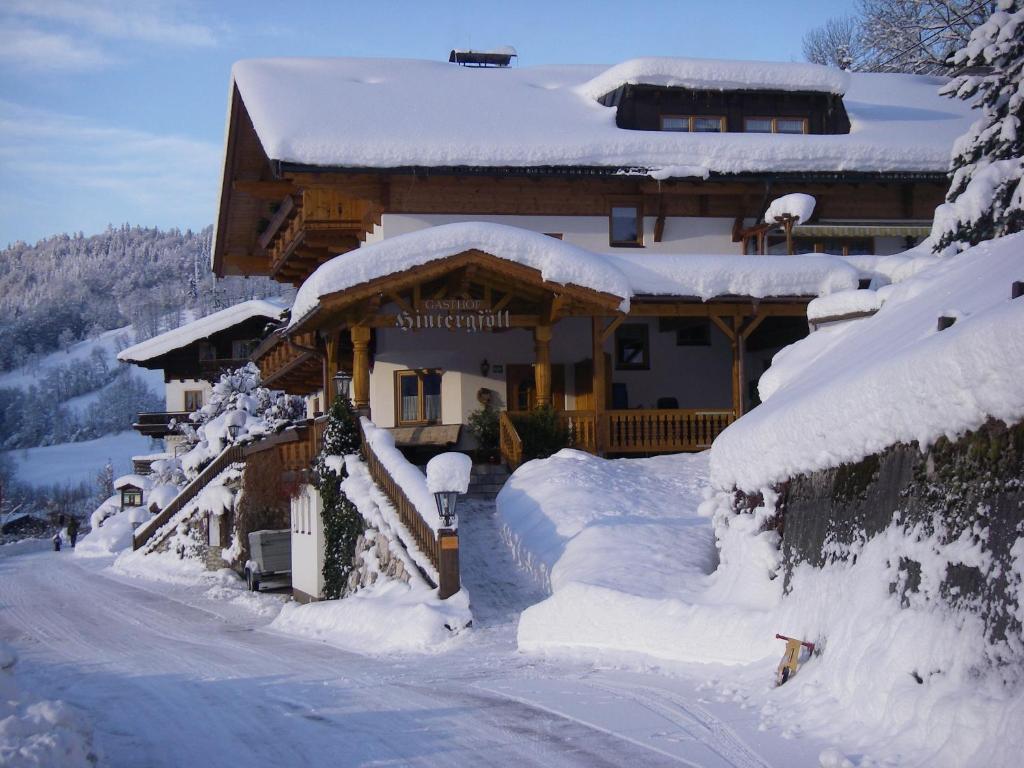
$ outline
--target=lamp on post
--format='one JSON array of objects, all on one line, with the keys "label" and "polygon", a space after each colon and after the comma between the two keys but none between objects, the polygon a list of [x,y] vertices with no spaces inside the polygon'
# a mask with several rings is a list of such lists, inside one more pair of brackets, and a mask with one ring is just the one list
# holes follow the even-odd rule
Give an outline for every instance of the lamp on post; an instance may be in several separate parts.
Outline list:
[{"label": "lamp on post", "polygon": [[228,424],[227,429],[228,433],[233,443],[237,438],[241,429],[241,426],[237,424]]},{"label": "lamp on post", "polygon": [[451,528],[455,522],[458,497],[458,491],[450,490],[446,491],[438,491],[434,492],[434,496],[441,522],[444,528]]},{"label": "lamp on post", "polygon": [[341,398],[346,402],[350,401],[351,392],[352,374],[342,370],[340,370],[334,374],[333,378],[336,396]]},{"label": "lamp on post", "polygon": [[456,515],[458,496],[468,491],[473,463],[468,455],[452,452],[438,455],[429,461],[426,468],[427,490],[434,495],[441,527],[436,531],[439,556],[437,567],[439,579],[438,592],[440,599],[446,599],[460,590],[458,524]]}]

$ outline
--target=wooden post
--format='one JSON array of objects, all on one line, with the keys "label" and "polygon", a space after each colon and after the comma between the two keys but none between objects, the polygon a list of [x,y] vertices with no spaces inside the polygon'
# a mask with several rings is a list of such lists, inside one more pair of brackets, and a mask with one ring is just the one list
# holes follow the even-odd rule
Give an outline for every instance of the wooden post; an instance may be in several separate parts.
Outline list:
[{"label": "wooden post", "polygon": [[552,326],[539,325],[534,328],[535,350],[535,361],[534,368],[537,407],[551,406],[551,381],[552,383],[550,356],[550,343],[552,336]]},{"label": "wooden post", "polygon": [[741,315],[735,315],[733,319],[733,335],[731,340],[733,355],[733,409],[737,418],[743,415],[744,398],[743,393],[744,374],[743,367],[743,343],[744,339],[740,331]]},{"label": "wooden post", "polygon": [[326,339],[326,354],[324,360],[324,392],[325,398],[324,413],[329,411],[337,394],[335,390],[334,375],[339,371],[339,342],[337,332],[330,332]]},{"label": "wooden post", "polygon": [[459,541],[457,532],[450,529],[443,529],[438,531],[438,548],[440,556],[438,566],[438,578],[439,598],[443,600],[455,594],[460,590],[459,552]]},{"label": "wooden post", "polygon": [[593,316],[592,321],[592,389],[595,417],[595,431],[596,453],[600,456],[607,452],[608,442],[608,427],[605,416],[607,395],[606,388],[606,382],[605,361],[603,345],[603,318]]},{"label": "wooden post", "polygon": [[352,326],[350,331],[353,348],[352,394],[354,408],[358,411],[369,410],[369,356],[368,345],[370,340],[371,328],[364,326]]}]

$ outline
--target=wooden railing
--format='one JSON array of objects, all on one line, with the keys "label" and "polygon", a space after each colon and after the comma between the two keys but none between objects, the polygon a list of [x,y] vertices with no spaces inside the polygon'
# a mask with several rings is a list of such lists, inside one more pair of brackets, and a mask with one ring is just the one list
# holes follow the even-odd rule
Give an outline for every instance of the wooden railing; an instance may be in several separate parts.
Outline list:
[{"label": "wooden railing", "polygon": [[605,414],[608,419],[608,445],[606,449],[608,453],[647,453],[702,450],[710,447],[713,441],[734,419],[733,411],[719,410],[714,411],[681,409],[661,410],[637,410],[610,411]]},{"label": "wooden railing", "polygon": [[226,448],[209,464],[162,510],[153,518],[134,531],[133,536],[133,549],[138,550],[163,526],[188,503],[193,500],[208,483],[230,465],[237,462],[245,462],[245,447],[241,445],[231,445]]},{"label": "wooden railing", "polygon": [[[401,487],[394,479],[374,452],[366,437],[362,434],[361,451],[372,478],[381,491],[388,497],[397,512],[402,523],[407,531],[413,536],[415,544],[427,557],[437,572],[441,573],[441,548],[439,539],[432,528],[424,519]],[[424,577],[434,586],[438,586],[428,574],[423,573]]]},{"label": "wooden railing", "polygon": [[559,425],[567,430],[569,435],[569,446],[576,449],[592,453],[597,453],[597,423],[594,411],[563,411],[558,413]]},{"label": "wooden railing", "polygon": [[522,441],[507,411],[501,411],[499,419],[499,445],[502,458],[510,471],[514,471],[522,462],[522,454],[523,450]]}]

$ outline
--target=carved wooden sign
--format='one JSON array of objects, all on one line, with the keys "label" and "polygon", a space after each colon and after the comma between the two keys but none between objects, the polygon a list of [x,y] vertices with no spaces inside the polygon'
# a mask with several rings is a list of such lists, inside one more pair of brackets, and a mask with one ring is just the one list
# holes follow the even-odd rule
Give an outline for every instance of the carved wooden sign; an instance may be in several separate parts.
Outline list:
[{"label": "carved wooden sign", "polygon": [[400,311],[395,318],[395,327],[405,332],[429,329],[440,329],[473,333],[500,329],[511,328],[511,315],[508,309],[496,311],[483,300],[473,299],[427,299],[411,311]]}]

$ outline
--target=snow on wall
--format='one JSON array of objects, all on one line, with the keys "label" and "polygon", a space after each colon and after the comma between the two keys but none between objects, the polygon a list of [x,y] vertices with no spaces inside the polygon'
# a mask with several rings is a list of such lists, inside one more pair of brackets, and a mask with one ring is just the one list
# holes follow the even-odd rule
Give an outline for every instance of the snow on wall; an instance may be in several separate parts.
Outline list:
[{"label": "snow on wall", "polygon": [[[861,459],[898,442],[918,441],[923,447],[943,435],[952,438],[985,422],[989,416],[1013,423],[1024,415],[1024,299],[1010,300],[1011,281],[1020,279],[1024,233],[981,244],[955,257],[937,261],[901,283],[886,288],[886,301],[874,316],[817,332],[780,353],[759,384],[763,404],[724,431],[712,448],[712,482],[721,489],[735,487],[752,492],[788,477]],[[939,315],[956,317],[955,325],[937,332]]]},{"label": "snow on wall", "polygon": [[201,318],[192,322],[129,347],[118,354],[118,360],[126,362],[144,362],[208,337],[213,334],[225,330],[254,317],[265,317],[269,319],[279,319],[286,305],[278,301],[257,299],[240,303]]},{"label": "snow on wall", "polygon": [[295,325],[317,307],[323,296],[472,249],[478,250],[538,270],[546,281],[579,286],[620,297],[622,311],[628,311],[630,298],[638,294],[687,296],[707,299],[722,295],[767,296],[814,296],[857,287],[858,271],[840,259],[824,255],[775,257],[598,254],[533,231],[486,222],[468,222],[437,226],[400,235],[342,254],[321,265],[300,287],[292,308],[291,325]]},{"label": "snow on wall", "polygon": [[[846,91],[845,104],[852,126],[847,135],[712,134],[622,130],[615,126],[615,108],[601,106],[588,91],[610,90],[623,81],[614,67],[606,72],[594,66],[554,66],[477,70],[434,61],[341,58],[244,60],[234,64],[232,74],[265,151],[271,159],[312,165],[384,168],[406,166],[592,166],[635,169],[639,173],[701,177],[709,173],[808,171],[946,171],[953,141],[970,126],[970,106],[937,95],[945,79],[901,74],[849,74],[808,65],[656,60],[663,71],[698,73],[731,88],[730,73],[750,87],[758,80],[771,88]],[[643,70],[636,62],[619,66]]]},{"label": "snow on wall", "polygon": [[733,90],[755,90],[821,92],[842,95],[849,85],[850,74],[842,70],[809,63],[792,63],[663,57],[643,57],[625,61],[609,68],[596,77],[579,86],[578,92],[592,99],[597,99],[625,84],[638,84],[718,91]]}]

